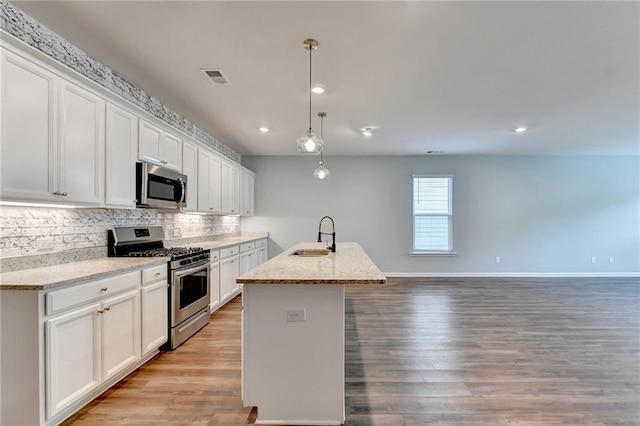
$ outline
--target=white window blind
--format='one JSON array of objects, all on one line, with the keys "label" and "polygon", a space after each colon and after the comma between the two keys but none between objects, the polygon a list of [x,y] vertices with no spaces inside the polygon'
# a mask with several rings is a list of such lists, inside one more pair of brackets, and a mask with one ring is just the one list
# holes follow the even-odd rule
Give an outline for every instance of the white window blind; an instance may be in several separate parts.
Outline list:
[{"label": "white window blind", "polygon": [[414,175],[413,180],[413,251],[418,252],[452,252],[452,176],[444,176]]}]

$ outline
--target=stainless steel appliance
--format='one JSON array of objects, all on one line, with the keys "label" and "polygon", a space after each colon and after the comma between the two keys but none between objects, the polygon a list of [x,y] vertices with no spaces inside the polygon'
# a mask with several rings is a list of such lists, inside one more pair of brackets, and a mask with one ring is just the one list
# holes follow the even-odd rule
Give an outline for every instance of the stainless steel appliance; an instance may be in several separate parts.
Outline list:
[{"label": "stainless steel appliance", "polygon": [[169,320],[168,324],[169,340],[163,348],[173,350],[202,328],[207,325],[210,317],[208,312],[209,298],[209,276],[210,252],[201,248],[187,247],[180,247],[164,248],[164,233],[161,226],[142,226],[138,227],[116,227],[108,231],[108,256],[113,257],[169,257],[168,265],[169,281]]},{"label": "stainless steel appliance", "polygon": [[186,192],[187,176],[183,174],[145,162],[136,162],[136,204],[138,207],[172,209],[178,209],[186,206]]}]

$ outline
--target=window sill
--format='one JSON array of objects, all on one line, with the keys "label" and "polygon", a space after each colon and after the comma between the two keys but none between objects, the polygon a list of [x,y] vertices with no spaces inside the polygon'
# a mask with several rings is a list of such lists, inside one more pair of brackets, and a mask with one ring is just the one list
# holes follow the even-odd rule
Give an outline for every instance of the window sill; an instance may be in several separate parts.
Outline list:
[{"label": "window sill", "polygon": [[423,256],[439,256],[452,257],[457,255],[458,254],[454,251],[412,251],[408,254],[413,257],[414,256],[418,257]]}]

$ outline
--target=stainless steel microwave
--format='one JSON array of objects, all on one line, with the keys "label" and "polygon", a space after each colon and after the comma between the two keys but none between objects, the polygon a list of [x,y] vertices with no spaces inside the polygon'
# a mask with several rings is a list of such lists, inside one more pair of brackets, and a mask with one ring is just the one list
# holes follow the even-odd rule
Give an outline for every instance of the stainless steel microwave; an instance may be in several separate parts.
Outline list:
[{"label": "stainless steel microwave", "polygon": [[136,204],[138,207],[167,209],[170,208],[178,209],[186,206],[187,194],[187,176],[183,174],[149,163],[143,162],[136,162]]}]

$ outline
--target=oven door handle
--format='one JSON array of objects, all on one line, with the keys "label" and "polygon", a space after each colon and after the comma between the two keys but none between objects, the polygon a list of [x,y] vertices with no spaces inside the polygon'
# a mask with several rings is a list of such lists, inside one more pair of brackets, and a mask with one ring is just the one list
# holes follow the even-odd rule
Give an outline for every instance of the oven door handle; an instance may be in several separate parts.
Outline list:
[{"label": "oven door handle", "polygon": [[179,201],[178,202],[178,207],[184,202],[185,194],[185,184],[183,180],[179,177],[178,178],[178,179],[181,185],[181,196]]},{"label": "oven door handle", "polygon": [[196,272],[203,270],[207,270],[209,267],[210,262],[206,262],[206,263],[198,265],[198,266],[188,269],[184,270],[175,270],[174,273],[175,277],[178,278],[186,275],[190,275]]}]

